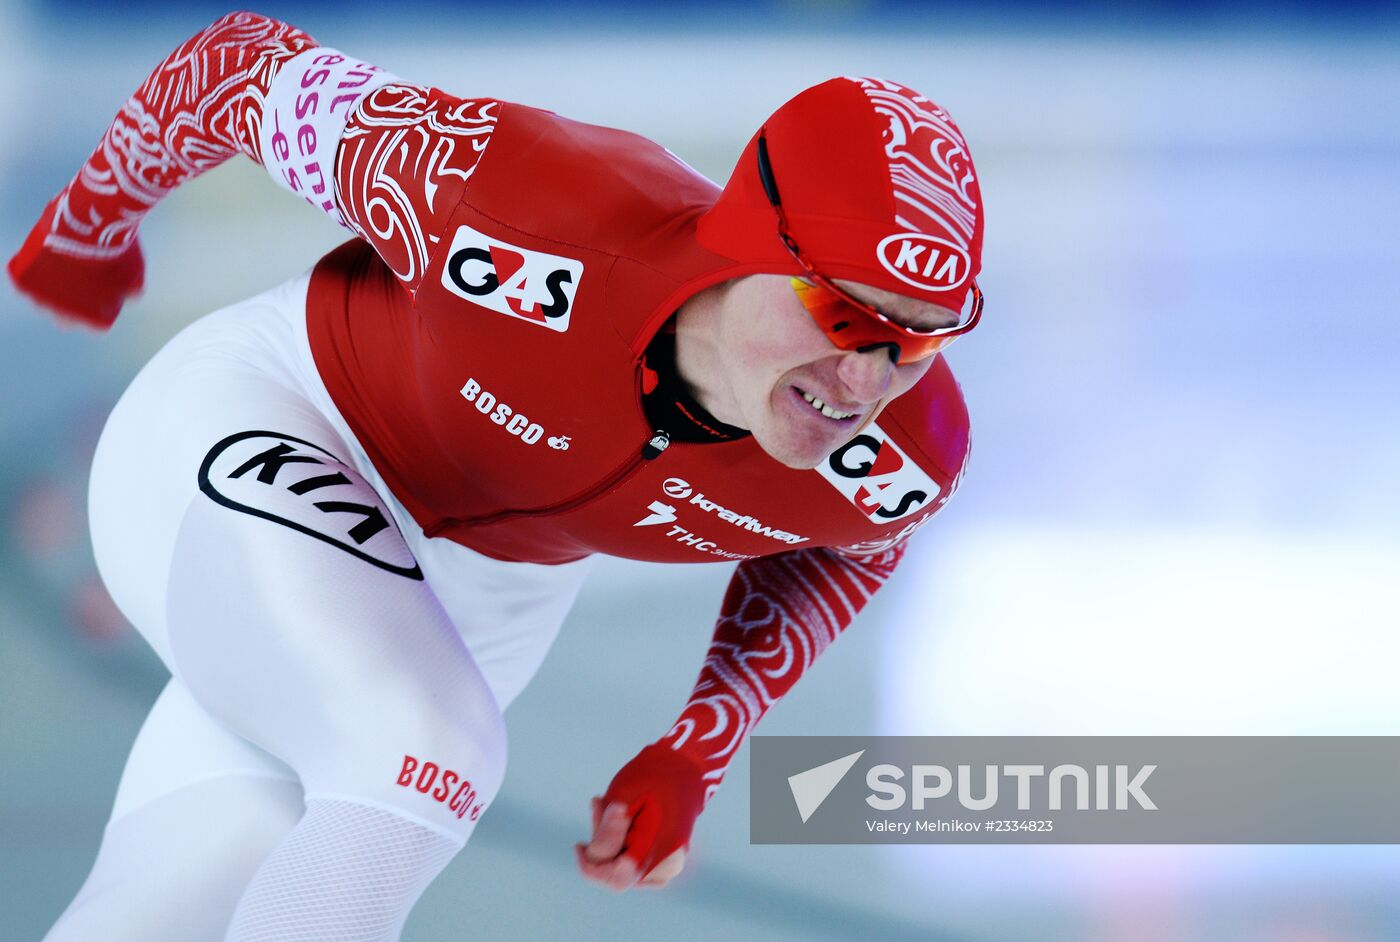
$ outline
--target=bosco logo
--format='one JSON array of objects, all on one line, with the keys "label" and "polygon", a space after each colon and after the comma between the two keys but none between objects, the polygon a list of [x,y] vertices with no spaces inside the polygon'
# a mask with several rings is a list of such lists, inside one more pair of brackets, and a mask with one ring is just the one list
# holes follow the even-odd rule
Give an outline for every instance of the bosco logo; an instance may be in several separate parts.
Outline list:
[{"label": "bosco logo", "polygon": [[465,225],[458,228],[449,250],[442,277],[443,286],[456,295],[488,309],[562,332],[568,329],[573,303],[584,265],[577,260],[522,248],[495,239]]},{"label": "bosco logo", "polygon": [[964,249],[948,241],[917,232],[904,232],[886,237],[877,245],[877,255],[883,267],[904,282],[921,289],[938,291],[956,288],[966,280],[970,267],[970,258]]},{"label": "bosco logo", "polygon": [[422,760],[410,754],[405,754],[402,767],[396,781],[396,785],[414,789],[445,805],[458,819],[467,818],[474,822],[478,819],[485,806],[472,782],[457,772],[430,761]]},{"label": "bosco logo", "polygon": [[[495,394],[482,388],[481,384],[474,378],[469,378],[458,392],[466,401],[474,404],[475,409],[527,445],[535,445],[546,433],[543,427],[498,398]],[[549,439],[549,446],[557,450],[568,450],[570,437],[561,435]]]},{"label": "bosco logo", "polygon": [[931,504],[941,492],[939,485],[897,446],[897,444],[873,422],[866,430],[838,449],[817,469],[822,476],[874,522],[882,524],[901,519]]}]

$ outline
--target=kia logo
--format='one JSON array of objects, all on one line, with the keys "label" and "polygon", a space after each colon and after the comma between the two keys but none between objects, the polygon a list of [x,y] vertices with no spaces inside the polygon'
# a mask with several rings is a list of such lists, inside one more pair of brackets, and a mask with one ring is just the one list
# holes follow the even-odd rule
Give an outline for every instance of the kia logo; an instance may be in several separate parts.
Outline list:
[{"label": "kia logo", "polygon": [[966,250],[948,241],[921,233],[905,232],[886,237],[877,245],[877,255],[882,266],[896,277],[908,284],[924,290],[941,291],[956,288],[967,280],[970,268],[970,260]]}]

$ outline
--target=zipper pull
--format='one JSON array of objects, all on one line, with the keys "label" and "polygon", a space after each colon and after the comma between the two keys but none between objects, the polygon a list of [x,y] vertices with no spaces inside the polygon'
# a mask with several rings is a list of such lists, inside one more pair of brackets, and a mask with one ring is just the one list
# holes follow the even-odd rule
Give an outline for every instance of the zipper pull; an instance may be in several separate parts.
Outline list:
[{"label": "zipper pull", "polygon": [[670,443],[670,436],[665,430],[657,429],[650,440],[645,444],[642,450],[642,457],[648,461],[656,458],[667,449]]}]

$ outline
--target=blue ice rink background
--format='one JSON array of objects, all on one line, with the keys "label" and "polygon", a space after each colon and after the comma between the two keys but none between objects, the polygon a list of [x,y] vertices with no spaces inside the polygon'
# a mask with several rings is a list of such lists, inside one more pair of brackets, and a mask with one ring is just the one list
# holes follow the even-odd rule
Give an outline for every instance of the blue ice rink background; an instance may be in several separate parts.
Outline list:
[{"label": "blue ice rink background", "polygon": [[[265,3],[256,7],[405,77],[460,93],[499,96],[651,135],[721,183],[758,122],[795,91],[835,74],[876,74],[910,84],[949,108],[969,137],[987,204],[984,324],[949,352],[974,417],[974,456],[961,493],[919,537],[898,576],[760,728],[766,733],[1171,734],[1400,734],[1400,369],[1400,29],[1384,7],[1147,5],[1126,14],[1087,6],[922,7],[914,4],[732,4],[634,16],[629,5],[381,8]],[[751,847],[747,842],[747,755],[742,755],[698,827],[692,871],[666,892],[614,896],[575,875],[571,843],[585,836],[587,801],[638,748],[664,731],[692,685],[730,569],[610,562],[598,569],[536,681],[509,711],[512,760],[502,798],[411,919],[406,938],[682,938],[1367,942],[1400,937],[1400,848]],[[0,939],[37,939],[75,891],[91,862],[128,746],[163,677],[154,659],[113,613],[90,568],[82,500],[90,451],[108,409],[146,358],[187,322],[308,268],[341,234],[240,159],[181,190],[143,228],[148,289],[107,335],[63,329],[6,288],[0,300]],[[229,7],[167,4],[134,17],[95,2],[34,6],[0,1],[0,249],[11,255],[46,201],[77,168],[123,100],[170,49]]]}]

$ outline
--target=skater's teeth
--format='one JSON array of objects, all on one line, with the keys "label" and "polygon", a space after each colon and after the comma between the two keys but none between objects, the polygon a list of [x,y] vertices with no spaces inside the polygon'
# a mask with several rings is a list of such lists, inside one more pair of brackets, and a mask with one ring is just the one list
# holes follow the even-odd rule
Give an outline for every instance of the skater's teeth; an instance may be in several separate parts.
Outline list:
[{"label": "skater's teeth", "polygon": [[810,404],[828,418],[837,419],[844,419],[852,417],[854,413],[841,412],[833,409],[825,404],[822,400],[818,399],[804,391],[801,396]]}]

